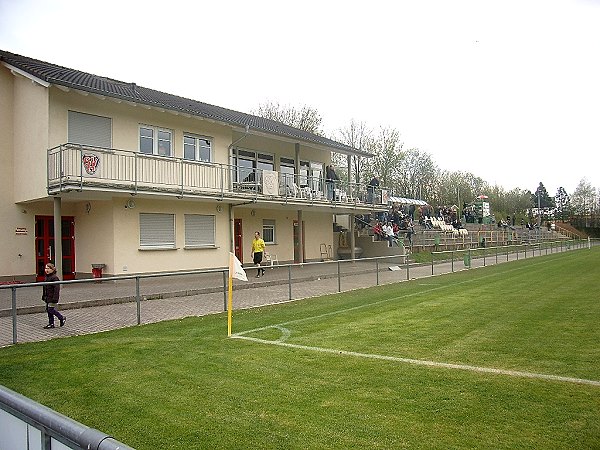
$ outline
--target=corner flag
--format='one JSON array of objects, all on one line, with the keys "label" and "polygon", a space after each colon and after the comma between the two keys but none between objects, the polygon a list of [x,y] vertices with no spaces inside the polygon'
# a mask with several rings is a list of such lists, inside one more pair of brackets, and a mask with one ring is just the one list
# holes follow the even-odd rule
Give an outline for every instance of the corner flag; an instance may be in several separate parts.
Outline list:
[{"label": "corner flag", "polygon": [[228,336],[231,336],[232,318],[232,279],[235,278],[244,281],[248,281],[246,274],[243,268],[241,263],[238,259],[234,254],[230,252],[229,265],[229,274],[228,303],[227,307],[228,315]]},{"label": "corner flag", "polygon": [[234,254],[230,252],[230,263],[229,268],[230,272],[230,276],[239,280],[248,281],[247,276],[243,268],[241,263],[238,259]]}]

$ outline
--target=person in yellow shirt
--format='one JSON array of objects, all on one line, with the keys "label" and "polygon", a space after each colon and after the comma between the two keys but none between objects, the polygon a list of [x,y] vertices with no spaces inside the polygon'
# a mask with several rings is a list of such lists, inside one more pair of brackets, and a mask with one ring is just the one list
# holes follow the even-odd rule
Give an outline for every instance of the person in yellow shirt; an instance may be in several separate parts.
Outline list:
[{"label": "person in yellow shirt", "polygon": [[260,237],[260,232],[257,231],[254,238],[252,242],[251,256],[253,257],[253,261],[257,268],[257,273],[256,278],[260,277],[260,276],[265,274],[264,268],[261,268],[261,261],[262,263],[265,248],[265,244],[264,240]]}]

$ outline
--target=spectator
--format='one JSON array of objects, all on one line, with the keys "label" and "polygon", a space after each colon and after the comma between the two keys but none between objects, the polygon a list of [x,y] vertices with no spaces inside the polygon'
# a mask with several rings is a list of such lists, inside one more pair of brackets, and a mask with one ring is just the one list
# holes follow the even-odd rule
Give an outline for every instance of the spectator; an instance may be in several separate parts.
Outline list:
[{"label": "spectator", "polygon": [[327,198],[330,201],[334,200],[336,181],[340,180],[337,174],[333,165],[326,166],[326,176]]},{"label": "spectator", "polygon": [[368,185],[367,188],[367,202],[372,204],[373,203],[374,203],[375,194],[380,184],[379,178],[376,174],[371,180]]},{"label": "spectator", "polygon": [[388,247],[392,247],[393,245],[394,240],[395,236],[391,222],[387,222],[387,224],[383,227],[383,231],[388,241]]}]

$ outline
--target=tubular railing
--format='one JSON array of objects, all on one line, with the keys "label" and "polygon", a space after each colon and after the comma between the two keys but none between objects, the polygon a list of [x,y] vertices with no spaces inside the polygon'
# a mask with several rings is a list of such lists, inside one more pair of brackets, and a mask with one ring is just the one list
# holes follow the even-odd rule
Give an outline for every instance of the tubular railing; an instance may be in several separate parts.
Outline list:
[{"label": "tubular railing", "polygon": [[88,427],[7,388],[0,385],[0,429],[5,431],[0,437],[0,449],[18,449],[39,448],[43,450],[50,450],[57,447],[81,450],[93,449],[102,450],[127,450],[132,448],[116,440],[111,436],[98,430]]},{"label": "tubular railing", "polygon": [[[61,302],[58,308],[64,312],[75,310],[81,319],[91,323],[80,323],[77,329],[104,330],[178,317],[177,307],[186,311],[181,315],[200,315],[227,310],[228,280],[228,268],[132,275],[64,281],[0,285],[0,346],[26,341],[44,340],[52,336],[42,329],[44,309],[39,299],[43,285],[58,284],[69,289],[61,289]],[[406,272],[406,280],[417,277],[425,277],[435,273],[449,273],[454,271],[456,261],[468,255],[469,265],[484,265],[522,258],[526,258],[596,245],[598,241],[561,241],[549,242],[435,252],[431,252],[431,260],[420,258],[420,263],[409,261],[408,254],[381,257],[270,266],[278,270],[271,272],[266,284],[250,277],[250,283],[236,282],[235,290],[271,289],[277,286],[287,286],[287,294],[266,292],[251,295],[243,307],[255,306],[305,297],[304,291],[308,288],[313,296],[315,292],[325,293],[327,288],[317,285],[325,280],[337,279],[338,292],[342,291],[342,282],[350,288],[375,286],[380,284],[380,279],[389,282],[403,281],[400,277],[387,275],[388,270]],[[90,308],[108,306],[114,309],[125,307],[118,317],[128,317],[127,321],[116,321],[107,328],[106,321],[101,316],[106,313],[83,313]],[[175,306],[168,308],[166,315],[156,308],[171,303]],[[65,326],[60,335],[68,335],[71,329]],[[201,310],[189,310],[196,303]],[[24,337],[17,335],[21,325]],[[33,314],[39,314],[39,318],[33,320]],[[30,327],[35,321],[39,326]],[[161,300],[153,304],[151,300]]]},{"label": "tubular railing", "polygon": [[328,202],[348,204],[371,204],[382,207],[384,189],[378,189],[375,195],[367,194],[367,186],[341,181],[330,183],[322,177],[287,173],[225,164],[186,160],[182,158],[152,155],[125,150],[100,148],[73,144],[64,144],[48,150],[47,188],[49,192],[60,192],[66,189],[106,189],[126,191],[135,194],[141,191],[157,191],[179,196],[205,195],[218,197],[267,198],[275,197],[302,202]]}]

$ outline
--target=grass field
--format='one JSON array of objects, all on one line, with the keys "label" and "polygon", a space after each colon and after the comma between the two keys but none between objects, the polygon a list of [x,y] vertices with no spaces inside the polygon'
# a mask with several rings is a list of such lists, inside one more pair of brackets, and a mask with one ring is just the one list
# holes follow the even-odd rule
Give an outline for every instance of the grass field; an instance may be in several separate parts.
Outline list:
[{"label": "grass field", "polygon": [[165,322],[92,335],[0,348],[0,383],[139,449],[254,448],[476,448],[586,449],[600,447],[600,247],[595,247],[467,271],[234,313],[233,338],[227,338],[225,314]]}]

